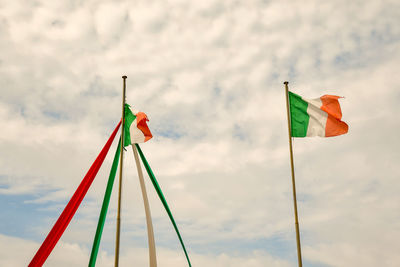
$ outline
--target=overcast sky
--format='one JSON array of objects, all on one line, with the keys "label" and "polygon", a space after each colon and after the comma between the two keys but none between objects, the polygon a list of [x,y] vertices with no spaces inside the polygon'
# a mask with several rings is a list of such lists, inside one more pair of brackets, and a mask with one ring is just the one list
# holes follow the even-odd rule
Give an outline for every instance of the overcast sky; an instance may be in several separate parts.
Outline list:
[{"label": "overcast sky", "polygon": [[[127,75],[127,103],[147,114],[154,138],[141,146],[154,171],[175,218],[194,266],[221,267],[297,266],[285,99],[283,82],[287,80],[292,91],[307,98],[316,98],[326,94],[345,96],[341,101],[343,120],[349,124],[349,133],[340,137],[295,139],[294,146],[298,204],[304,265],[314,267],[337,266],[398,266],[400,259],[400,160],[399,121],[400,103],[400,4],[398,0],[364,1],[234,0],[102,1],[86,0],[64,1],[0,1],[0,266],[27,266],[120,119],[121,107],[122,75]],[[49,266],[86,266],[116,145],[116,139],[109,154],[74,218],[45,264]],[[144,209],[132,151],[128,149],[125,159],[122,212],[121,266],[148,266],[148,259]],[[188,266],[173,228],[148,178],[147,187],[152,211],[159,267]],[[114,258],[117,183],[115,183],[99,254],[97,266],[112,266]]]}]

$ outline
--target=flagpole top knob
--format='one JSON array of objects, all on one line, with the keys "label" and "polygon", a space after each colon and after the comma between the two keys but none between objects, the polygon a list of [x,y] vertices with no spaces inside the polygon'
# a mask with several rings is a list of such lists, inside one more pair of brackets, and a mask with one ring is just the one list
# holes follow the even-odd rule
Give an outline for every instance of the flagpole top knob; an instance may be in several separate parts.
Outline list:
[{"label": "flagpole top knob", "polygon": [[285,81],[284,84],[286,85],[290,82],[287,81]]},{"label": "flagpole top knob", "polygon": [[128,77],[124,75],[124,76],[121,77],[124,79],[126,79]]}]

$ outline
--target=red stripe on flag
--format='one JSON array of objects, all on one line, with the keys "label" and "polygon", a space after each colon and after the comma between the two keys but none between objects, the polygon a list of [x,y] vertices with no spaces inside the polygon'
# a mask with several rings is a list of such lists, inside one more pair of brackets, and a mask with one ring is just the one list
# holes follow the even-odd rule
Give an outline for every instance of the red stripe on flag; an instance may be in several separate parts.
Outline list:
[{"label": "red stripe on flag", "polygon": [[138,112],[136,115],[137,124],[137,128],[142,131],[143,135],[144,133],[145,138],[144,142],[145,142],[152,138],[152,135],[149,128],[148,129],[147,123],[148,119],[146,114],[142,112]]},{"label": "red stripe on flag", "polygon": [[109,138],[107,142],[94,162],[78,187],[76,191],[70,200],[48,235],[35,255],[29,265],[29,267],[33,267],[42,266],[50,254],[65,230],[78,208],[94,179],[106,156],[118,130],[121,124],[121,120]]}]

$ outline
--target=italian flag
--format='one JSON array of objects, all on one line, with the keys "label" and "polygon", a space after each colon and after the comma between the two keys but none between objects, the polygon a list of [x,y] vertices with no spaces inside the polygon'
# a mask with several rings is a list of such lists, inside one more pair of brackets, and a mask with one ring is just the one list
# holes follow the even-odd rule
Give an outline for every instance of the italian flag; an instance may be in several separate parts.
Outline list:
[{"label": "italian flag", "polygon": [[325,95],[316,99],[306,99],[294,93],[289,92],[290,119],[291,123],[291,137],[311,137],[315,136],[326,137],[336,136],[344,134],[348,132],[348,126],[345,122],[341,121],[342,115],[340,105],[338,99],[342,97],[331,95]]},{"label": "italian flag", "polygon": [[125,103],[125,116],[124,143],[124,147],[132,144],[141,143],[145,142],[152,138],[152,135],[147,125],[148,118],[146,114],[142,112],[131,110],[129,105]]}]

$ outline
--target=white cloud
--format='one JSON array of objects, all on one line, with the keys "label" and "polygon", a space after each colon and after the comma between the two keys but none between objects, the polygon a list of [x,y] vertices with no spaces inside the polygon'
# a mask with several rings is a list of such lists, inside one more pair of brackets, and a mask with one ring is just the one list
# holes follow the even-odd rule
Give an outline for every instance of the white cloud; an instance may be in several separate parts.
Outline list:
[{"label": "white cloud", "polygon": [[[192,264],[202,266],[250,266],[255,267],[268,265],[269,266],[290,266],[286,261],[273,258],[265,252],[257,251],[243,257],[237,256],[230,257],[226,254],[222,254],[215,256],[207,256],[195,254],[192,255]],[[21,239],[0,235],[1,244],[7,243],[7,246],[1,246],[1,251],[0,264],[6,267],[27,265],[30,262],[25,260],[34,252],[34,250],[39,244]],[[89,255],[89,251],[75,243],[69,243],[61,242],[55,248],[53,253],[46,262],[45,266],[79,266],[87,264]],[[120,266],[127,266],[133,263],[140,266],[144,266],[148,265],[148,253],[145,249],[137,247],[123,250],[121,254],[120,261]],[[185,258],[179,253],[166,249],[158,249],[157,254],[158,266],[182,266],[186,264]],[[113,256],[104,252],[100,252],[95,266],[109,266],[113,264],[114,260]],[[14,252],[12,253],[5,253],[6,250]]]}]

